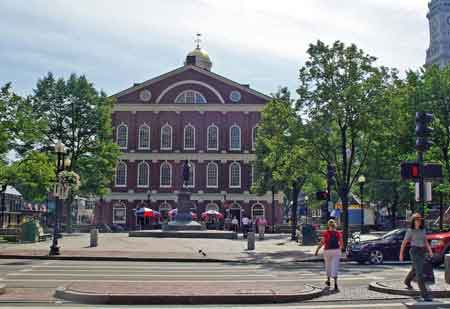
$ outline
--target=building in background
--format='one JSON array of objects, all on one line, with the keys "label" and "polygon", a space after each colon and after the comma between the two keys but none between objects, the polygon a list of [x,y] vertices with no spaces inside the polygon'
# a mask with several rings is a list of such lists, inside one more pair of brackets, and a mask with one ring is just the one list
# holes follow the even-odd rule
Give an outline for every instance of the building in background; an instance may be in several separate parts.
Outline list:
[{"label": "building in background", "polygon": [[428,3],[429,11],[427,17],[429,21],[430,39],[430,45],[427,51],[426,61],[426,65],[436,64],[440,67],[446,66],[450,61],[450,0],[433,0]]},{"label": "building in background", "polygon": [[[253,89],[247,84],[238,83],[211,71],[213,64],[207,52],[200,48],[199,40],[195,49],[188,54],[182,67],[133,86],[115,95],[117,102],[114,108],[113,121],[115,139],[123,153],[117,165],[115,178],[111,194],[101,201],[96,210],[96,223],[109,224],[122,224],[134,229],[136,222],[136,217],[133,210],[143,205],[159,211],[164,215],[172,209],[177,207],[177,194],[182,188],[182,163],[188,159],[192,165],[189,189],[196,204],[192,211],[199,214],[207,210],[216,210],[227,216],[241,218],[244,214],[250,217],[265,216],[271,224],[272,216],[272,196],[268,193],[262,196],[251,193],[253,174],[252,162],[256,159],[255,150],[255,138],[262,111],[271,98]],[[279,223],[282,219],[282,208],[277,206],[282,202],[282,195],[277,193],[274,218]]]}]

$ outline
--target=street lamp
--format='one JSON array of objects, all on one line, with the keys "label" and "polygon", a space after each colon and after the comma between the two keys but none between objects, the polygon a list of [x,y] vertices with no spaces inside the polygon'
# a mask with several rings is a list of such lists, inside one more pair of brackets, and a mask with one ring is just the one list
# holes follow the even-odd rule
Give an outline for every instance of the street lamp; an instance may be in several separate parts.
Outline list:
[{"label": "street lamp", "polygon": [[53,233],[53,240],[50,249],[49,255],[59,255],[60,253],[58,245],[59,230],[59,226],[60,222],[59,221],[60,213],[62,205],[62,197],[58,196],[63,193],[62,192],[59,187],[60,186],[59,181],[59,174],[63,171],[66,164],[70,166],[70,160],[64,160],[65,148],[64,144],[60,142],[55,144],[54,150],[57,155],[56,179],[55,202],[55,213]]},{"label": "street lamp", "polygon": [[363,204],[364,206],[363,200],[364,202],[364,185],[366,181],[366,179],[364,175],[360,175],[358,179],[358,183],[360,187],[360,193],[361,219],[361,223],[360,221],[361,227],[361,234],[363,233],[364,223],[364,211]]}]

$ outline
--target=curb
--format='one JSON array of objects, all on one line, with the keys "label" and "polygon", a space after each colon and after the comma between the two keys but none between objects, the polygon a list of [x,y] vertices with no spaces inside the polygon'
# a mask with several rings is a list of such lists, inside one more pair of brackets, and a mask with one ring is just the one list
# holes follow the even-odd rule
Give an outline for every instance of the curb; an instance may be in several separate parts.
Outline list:
[{"label": "curb", "polygon": [[54,296],[61,299],[86,304],[128,305],[194,305],[217,304],[255,304],[278,303],[284,303],[304,301],[319,297],[324,293],[324,290],[309,285],[305,285],[308,290],[295,294],[280,294],[276,295],[272,294],[253,294],[209,295],[204,294],[192,295],[149,295],[135,294],[131,295],[123,294],[106,294],[86,293],[75,291],[62,287],[56,288]]},{"label": "curb", "polygon": [[191,258],[155,258],[125,257],[116,257],[100,256],[96,257],[92,256],[51,256],[43,255],[45,256],[27,255],[10,255],[4,254],[0,255],[0,259],[17,259],[52,260],[63,260],[86,261],[112,261],[139,262],[185,262],[208,263],[242,263],[246,261],[232,260],[219,259]]},{"label": "curb", "polygon": [[[390,287],[389,285],[383,284],[383,282],[373,282],[369,284],[369,290],[370,290],[387,294],[400,295],[413,297],[420,296],[420,292],[421,291],[417,290],[398,289]],[[435,298],[449,298],[450,296],[450,290],[429,290],[430,295]]]}]

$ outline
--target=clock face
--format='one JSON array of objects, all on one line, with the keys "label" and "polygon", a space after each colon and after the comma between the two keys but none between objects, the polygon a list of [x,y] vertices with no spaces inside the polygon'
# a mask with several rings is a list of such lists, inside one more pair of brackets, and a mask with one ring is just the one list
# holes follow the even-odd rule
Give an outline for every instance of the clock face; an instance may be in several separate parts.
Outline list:
[{"label": "clock face", "polygon": [[236,90],[232,90],[234,91],[231,91],[230,95],[230,99],[232,102],[237,103],[241,100],[241,93],[238,91]]},{"label": "clock face", "polygon": [[152,96],[150,91],[146,89],[144,90],[142,90],[139,95],[140,100],[145,101],[143,102],[147,102],[150,101],[151,97]]}]

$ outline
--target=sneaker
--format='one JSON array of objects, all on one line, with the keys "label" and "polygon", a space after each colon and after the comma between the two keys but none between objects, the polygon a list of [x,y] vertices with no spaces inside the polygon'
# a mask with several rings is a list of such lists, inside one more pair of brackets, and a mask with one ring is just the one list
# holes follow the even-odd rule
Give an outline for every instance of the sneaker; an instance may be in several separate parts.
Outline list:
[{"label": "sneaker", "polygon": [[406,289],[411,290],[414,288],[410,285],[412,284],[409,284],[405,283],[405,285]]},{"label": "sneaker", "polygon": [[328,279],[325,283],[326,286],[329,287],[330,287],[330,282]]},{"label": "sneaker", "polygon": [[334,285],[334,290],[337,292],[339,292],[339,289],[337,284]]}]

